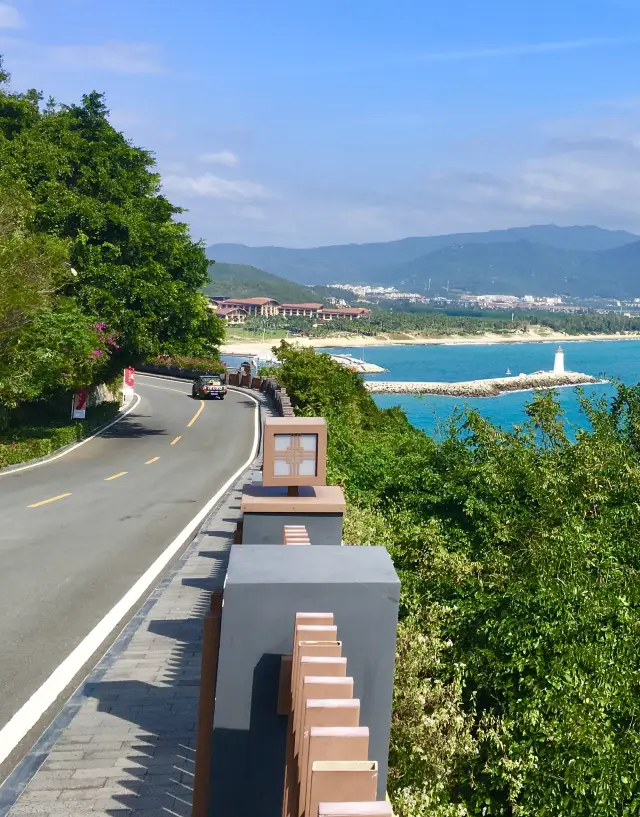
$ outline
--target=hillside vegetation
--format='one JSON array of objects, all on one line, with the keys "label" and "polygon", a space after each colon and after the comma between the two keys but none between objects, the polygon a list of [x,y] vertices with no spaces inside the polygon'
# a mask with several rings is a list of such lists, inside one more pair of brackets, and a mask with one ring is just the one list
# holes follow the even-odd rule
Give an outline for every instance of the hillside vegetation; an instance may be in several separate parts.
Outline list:
[{"label": "hillside vegetation", "polygon": [[561,294],[579,297],[640,297],[640,288],[635,271],[640,263],[640,244],[638,237],[623,231],[609,231],[594,227],[555,227],[550,225],[489,232],[415,238],[385,243],[323,247],[302,250],[272,247],[251,248],[240,245],[216,245],[208,250],[222,261],[254,264],[266,270],[302,283],[364,283],[389,285],[420,292],[429,290],[433,295],[447,290],[492,293],[546,295]]},{"label": "hillside vegetation", "polygon": [[327,297],[338,297],[347,300],[352,297],[351,293],[324,287],[307,287],[249,265],[222,263],[216,263],[209,266],[209,281],[202,291],[208,295],[213,296],[241,298],[256,297],[270,297],[281,303],[325,302]]},{"label": "hillside vegetation", "polygon": [[438,443],[411,426],[401,410],[379,410],[363,388],[362,380],[322,355],[281,345],[279,376],[299,414],[326,416],[329,428],[329,480],[344,486],[348,501],[345,542],[387,546],[402,580],[389,787],[397,817],[617,817],[638,814],[640,799],[640,725],[638,721],[638,657],[640,646],[640,551],[636,545],[640,516],[640,388],[621,387],[613,404],[583,402],[591,430],[577,432],[574,443],[565,431],[560,406],[550,394],[533,399],[522,426],[507,433],[472,411],[455,416]]},{"label": "hillside vegetation", "polygon": [[37,425],[36,406],[45,420],[58,415],[55,407],[62,404],[67,417],[71,391],[110,379],[126,366],[158,353],[215,356],[223,335],[223,323],[211,314],[200,289],[207,281],[208,264],[203,247],[191,239],[186,225],[174,219],[181,212],[160,193],[160,178],[154,171],[155,162],[150,152],[136,147],[110,125],[103,97],[94,91],[72,105],[43,104],[41,93],[12,93],[0,62],[0,430],[7,441],[25,435],[15,429],[27,422]]}]

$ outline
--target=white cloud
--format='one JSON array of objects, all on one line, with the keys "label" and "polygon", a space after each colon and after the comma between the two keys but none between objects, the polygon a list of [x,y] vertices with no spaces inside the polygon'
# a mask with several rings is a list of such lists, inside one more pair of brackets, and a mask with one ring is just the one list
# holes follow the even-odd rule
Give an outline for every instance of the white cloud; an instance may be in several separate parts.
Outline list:
[{"label": "white cloud", "polygon": [[590,49],[635,42],[636,38],[584,38],[575,40],[523,44],[495,47],[484,47],[465,50],[457,50],[441,52],[428,52],[416,55],[410,59],[417,62],[439,62],[477,60],[515,57],[549,53],[554,53]]},{"label": "white cloud", "polygon": [[273,194],[262,185],[258,183],[246,180],[231,180],[223,179],[212,174],[207,173],[199,176],[189,176],[169,175],[164,178],[163,185],[165,189],[197,196],[229,201],[242,202],[272,198]]},{"label": "white cloud", "polygon": [[15,29],[23,27],[23,21],[17,8],[8,4],[0,3],[0,29]]},{"label": "white cloud", "polygon": [[199,157],[200,161],[204,163],[218,165],[228,167],[236,167],[239,163],[239,157],[231,151],[227,150],[217,152],[205,153]]},{"label": "white cloud", "polygon": [[129,43],[117,41],[108,41],[103,44],[87,45],[68,45],[52,46],[47,49],[49,56],[54,63],[61,66],[74,69],[87,70],[93,69],[134,74],[162,74],[167,72],[162,63],[158,49],[155,45],[140,43]]},{"label": "white cloud", "polygon": [[211,242],[235,241],[255,245],[314,246],[325,244],[392,240],[408,236],[478,231],[553,222],[560,225],[597,224],[606,228],[640,231],[640,121],[620,123],[617,131],[610,121],[575,122],[572,135],[566,122],[562,126],[562,135],[546,140],[537,150],[503,162],[489,173],[476,161],[477,170],[443,169],[393,189],[371,180],[370,189],[353,190],[339,184],[291,188],[269,202],[269,207],[252,209],[229,201],[208,202],[206,208],[195,204],[189,215],[197,232]]}]

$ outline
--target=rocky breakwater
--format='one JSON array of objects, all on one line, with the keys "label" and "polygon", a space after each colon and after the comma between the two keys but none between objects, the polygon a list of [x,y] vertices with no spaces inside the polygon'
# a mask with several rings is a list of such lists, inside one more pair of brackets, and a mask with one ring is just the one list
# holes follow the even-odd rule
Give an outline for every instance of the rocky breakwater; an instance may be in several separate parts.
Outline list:
[{"label": "rocky breakwater", "polygon": [[604,382],[597,378],[578,372],[537,372],[533,374],[522,374],[515,376],[460,382],[431,382],[409,381],[405,382],[367,381],[365,385],[368,391],[373,394],[426,394],[459,397],[493,397],[507,392],[538,389],[551,389],[564,386],[576,386]]}]

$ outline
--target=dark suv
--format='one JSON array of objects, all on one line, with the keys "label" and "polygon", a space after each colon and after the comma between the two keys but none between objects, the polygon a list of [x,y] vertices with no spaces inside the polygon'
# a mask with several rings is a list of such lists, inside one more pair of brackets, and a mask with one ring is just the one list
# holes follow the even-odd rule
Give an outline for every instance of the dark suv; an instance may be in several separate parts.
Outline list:
[{"label": "dark suv", "polygon": [[202,375],[195,380],[192,387],[192,398],[210,398],[215,397],[222,400],[227,393],[227,389],[222,380],[221,375]]}]

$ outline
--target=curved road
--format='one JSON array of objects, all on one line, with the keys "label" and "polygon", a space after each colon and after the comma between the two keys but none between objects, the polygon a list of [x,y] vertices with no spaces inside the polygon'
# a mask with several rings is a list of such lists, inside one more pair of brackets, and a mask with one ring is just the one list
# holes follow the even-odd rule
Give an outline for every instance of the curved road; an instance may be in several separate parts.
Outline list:
[{"label": "curved road", "polygon": [[[224,401],[199,402],[190,397],[190,384],[137,375],[136,392],[142,399],[128,416],[99,436],[57,460],[17,473],[0,473],[0,731],[96,624],[115,606],[193,518],[250,457],[254,445],[257,404],[246,395],[230,391]],[[0,781],[59,710],[61,701],[86,673],[86,667],[0,767]],[[117,627],[98,651],[102,654],[121,628]]]}]

